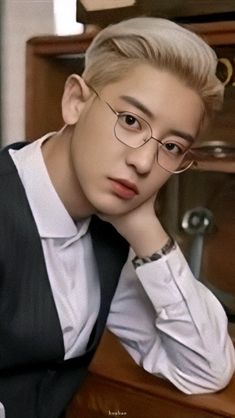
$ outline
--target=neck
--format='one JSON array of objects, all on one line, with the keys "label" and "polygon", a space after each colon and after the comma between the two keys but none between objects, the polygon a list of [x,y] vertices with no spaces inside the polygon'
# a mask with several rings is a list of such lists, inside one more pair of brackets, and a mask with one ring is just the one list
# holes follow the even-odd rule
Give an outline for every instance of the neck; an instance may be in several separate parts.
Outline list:
[{"label": "neck", "polygon": [[42,153],[47,170],[52,183],[57,193],[71,217],[75,220],[77,220],[88,217],[95,213],[95,210],[89,202],[80,186],[79,179],[77,178],[72,166],[70,155],[70,146],[73,133],[73,127],[67,126],[45,141],[42,146]]}]

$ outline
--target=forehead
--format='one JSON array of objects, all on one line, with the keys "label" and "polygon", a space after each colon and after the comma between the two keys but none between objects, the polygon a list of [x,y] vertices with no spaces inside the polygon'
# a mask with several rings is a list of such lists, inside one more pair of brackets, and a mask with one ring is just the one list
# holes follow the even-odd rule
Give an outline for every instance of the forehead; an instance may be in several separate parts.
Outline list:
[{"label": "forehead", "polygon": [[126,91],[148,98],[149,100],[154,99],[155,93],[161,94],[166,96],[171,93],[173,96],[174,91],[178,91],[182,94],[187,95],[194,95],[199,97],[199,93],[187,86],[186,80],[184,81],[171,71],[157,68],[148,64],[138,64],[135,66],[130,67],[126,74],[117,80],[102,87],[100,91],[109,92],[115,94]]}]

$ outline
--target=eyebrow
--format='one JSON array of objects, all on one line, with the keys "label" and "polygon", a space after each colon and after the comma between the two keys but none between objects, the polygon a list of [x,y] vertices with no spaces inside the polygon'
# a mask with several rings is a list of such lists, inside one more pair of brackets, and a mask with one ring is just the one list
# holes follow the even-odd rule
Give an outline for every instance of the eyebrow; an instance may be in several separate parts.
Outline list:
[{"label": "eyebrow", "polygon": [[139,101],[139,100],[135,98],[130,96],[122,95],[120,98],[124,100],[130,104],[134,106],[141,111],[147,116],[152,119],[154,119],[154,115],[145,105],[140,102]]},{"label": "eyebrow", "polygon": [[172,130],[171,129],[170,134],[181,137],[181,138],[186,140],[187,141],[191,143],[195,142],[195,140],[196,138],[190,134],[180,131],[176,130]]},{"label": "eyebrow", "polygon": [[[152,120],[154,119],[154,115],[143,103],[139,102],[139,100],[131,96],[122,95],[120,98],[124,100],[134,106],[141,111]],[[190,134],[181,131],[175,130],[171,130],[170,133],[172,135],[178,136],[187,141],[191,144],[194,142],[195,142],[195,137]]]}]

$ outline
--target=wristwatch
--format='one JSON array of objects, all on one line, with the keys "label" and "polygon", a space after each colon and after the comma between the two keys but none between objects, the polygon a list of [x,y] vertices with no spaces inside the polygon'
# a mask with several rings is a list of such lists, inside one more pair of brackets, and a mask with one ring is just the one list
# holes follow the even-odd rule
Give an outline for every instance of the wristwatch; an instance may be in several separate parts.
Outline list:
[{"label": "wristwatch", "polygon": [[169,238],[166,244],[160,249],[156,252],[149,256],[141,257],[136,256],[132,261],[134,268],[136,268],[142,266],[143,264],[155,261],[161,258],[162,258],[162,256],[166,255],[176,248],[176,244],[172,237],[169,237]]}]

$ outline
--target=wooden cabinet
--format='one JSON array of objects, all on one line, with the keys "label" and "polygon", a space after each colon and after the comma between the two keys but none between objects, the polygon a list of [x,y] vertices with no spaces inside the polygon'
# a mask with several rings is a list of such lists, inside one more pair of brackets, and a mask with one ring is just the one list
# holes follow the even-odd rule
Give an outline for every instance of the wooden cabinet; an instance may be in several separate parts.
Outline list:
[{"label": "wooden cabinet", "polygon": [[179,20],[182,22],[189,21],[216,21],[228,19],[232,20],[235,9],[235,1],[233,0],[214,1],[208,0],[173,0],[169,1],[161,0],[97,0],[77,0],[77,21],[87,23],[97,24],[103,27],[109,24],[129,17],[145,15],[146,16],[155,16]]},{"label": "wooden cabinet", "polygon": [[63,122],[61,112],[61,99],[65,81],[69,74],[74,72],[81,73],[84,65],[84,54],[94,36],[93,32],[74,36],[52,36],[38,37],[31,39],[27,42],[26,53],[26,137],[31,140],[39,137],[47,132],[53,131],[62,128]]}]

